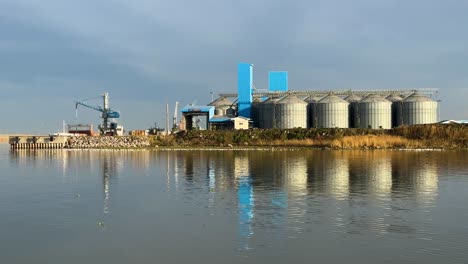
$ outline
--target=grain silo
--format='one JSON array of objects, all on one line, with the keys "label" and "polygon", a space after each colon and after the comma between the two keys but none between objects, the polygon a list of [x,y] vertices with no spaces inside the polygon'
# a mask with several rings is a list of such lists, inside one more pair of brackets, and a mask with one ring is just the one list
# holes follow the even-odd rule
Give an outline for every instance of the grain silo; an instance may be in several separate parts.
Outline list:
[{"label": "grain silo", "polygon": [[374,128],[391,129],[391,102],[381,96],[374,94],[370,94],[358,103],[359,111],[360,124],[359,124],[361,128]]},{"label": "grain silo", "polygon": [[404,99],[402,103],[403,121],[404,125],[425,124],[436,123],[438,120],[438,102],[431,99],[421,94],[418,93],[414,93]]},{"label": "grain silo", "polygon": [[289,95],[279,100],[274,104],[275,110],[275,125],[274,127],[282,129],[297,128],[307,128],[307,103],[294,95]]},{"label": "grain silo", "polygon": [[344,99],[349,103],[348,109],[349,107],[349,127],[352,128],[358,128],[359,126],[359,114],[358,102],[362,99],[360,96],[353,94],[348,96]]},{"label": "grain silo", "polygon": [[317,103],[320,101],[321,97],[317,96],[311,96],[307,98],[306,101],[308,103],[307,108],[307,127],[309,128],[313,128],[317,127]]},{"label": "grain silo", "polygon": [[260,127],[259,121],[260,119],[260,112],[261,104],[262,102],[260,98],[254,98],[251,107],[251,118],[253,122],[253,126],[258,128],[259,127]]},{"label": "grain silo", "polygon": [[397,127],[401,125],[403,125],[402,103],[402,98],[396,94],[392,94],[388,96],[385,98],[391,102],[392,102],[391,111],[391,119],[392,127]]},{"label": "grain silo", "polygon": [[233,104],[230,100],[223,96],[217,99],[209,104],[207,105],[210,106],[214,106],[215,108],[215,115],[224,116],[226,115],[227,109],[229,109]]},{"label": "grain silo", "polygon": [[317,104],[317,128],[348,128],[349,125],[348,120],[348,115],[349,111],[348,106],[350,103],[331,93],[330,94],[321,99]]},{"label": "grain silo", "polygon": [[275,122],[275,107],[274,107],[279,98],[269,98],[259,105],[259,127],[262,128],[274,128]]}]

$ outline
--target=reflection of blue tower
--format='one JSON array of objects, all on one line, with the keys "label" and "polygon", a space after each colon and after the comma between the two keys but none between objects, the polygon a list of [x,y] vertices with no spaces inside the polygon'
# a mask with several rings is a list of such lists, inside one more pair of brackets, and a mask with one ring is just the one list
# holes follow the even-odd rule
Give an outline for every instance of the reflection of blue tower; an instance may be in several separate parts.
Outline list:
[{"label": "reflection of blue tower", "polygon": [[252,95],[253,79],[253,65],[248,63],[240,63],[238,66],[238,116],[241,116],[249,118],[251,117],[251,106],[253,99]]},{"label": "reflection of blue tower", "polygon": [[282,236],[281,230],[284,228],[286,220],[287,220],[287,213],[286,211],[288,207],[288,194],[287,192],[278,190],[273,196],[271,199],[272,206],[274,209],[273,208],[273,213],[271,221],[272,225],[276,227],[275,229],[277,234],[278,235]]},{"label": "reflection of blue tower", "polygon": [[[252,234],[253,236],[253,231],[251,226],[252,220],[254,216],[254,202],[252,180],[250,177],[240,177],[238,184],[238,198],[239,220],[239,233],[242,238],[248,239]],[[245,241],[245,245],[243,245],[244,250],[249,248],[247,240]]]}]

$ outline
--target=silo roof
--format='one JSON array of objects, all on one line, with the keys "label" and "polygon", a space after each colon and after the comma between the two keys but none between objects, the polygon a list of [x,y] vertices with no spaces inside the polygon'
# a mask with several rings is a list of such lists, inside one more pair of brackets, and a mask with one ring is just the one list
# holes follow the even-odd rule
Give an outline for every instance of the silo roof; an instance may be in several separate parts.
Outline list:
[{"label": "silo roof", "polygon": [[233,104],[230,100],[223,96],[224,97],[220,97],[209,104],[207,105],[212,106],[229,106]]},{"label": "silo roof", "polygon": [[348,102],[334,94],[330,94],[321,99],[318,103],[344,103],[348,104]]},{"label": "silo roof", "polygon": [[307,103],[296,96],[291,94],[283,98],[276,102],[279,104],[307,104]]},{"label": "silo roof", "polygon": [[277,101],[281,99],[279,98],[275,98],[271,97],[271,98],[266,99],[268,100],[263,101],[263,104],[273,104],[277,102]]},{"label": "silo roof", "polygon": [[350,95],[345,98],[346,101],[351,102],[359,102],[362,98],[360,96],[353,94]]},{"label": "silo roof", "polygon": [[313,103],[319,102],[322,97],[318,96],[316,96],[312,95],[305,99],[306,102]]},{"label": "silo roof", "polygon": [[404,99],[403,101],[406,102],[422,102],[429,101],[431,102],[435,101],[419,93],[414,93]]},{"label": "silo roof", "polygon": [[388,96],[387,95],[386,99],[392,102],[398,102],[403,100],[404,99],[400,97],[400,96],[396,94],[392,94]]},{"label": "silo roof", "polygon": [[370,94],[367,96],[359,102],[366,103],[373,103],[382,102],[386,102],[390,103],[390,101],[379,95],[375,94]]}]

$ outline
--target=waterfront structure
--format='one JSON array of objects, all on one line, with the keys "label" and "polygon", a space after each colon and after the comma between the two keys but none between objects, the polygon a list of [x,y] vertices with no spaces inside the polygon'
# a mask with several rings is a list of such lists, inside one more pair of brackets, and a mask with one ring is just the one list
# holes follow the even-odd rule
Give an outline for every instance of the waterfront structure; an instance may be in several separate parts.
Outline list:
[{"label": "waterfront structure", "polygon": [[357,95],[353,94],[346,97],[345,98],[346,101],[349,102],[348,110],[349,112],[349,127],[352,128],[358,128],[359,126],[359,102],[362,98]]},{"label": "waterfront structure", "polygon": [[317,105],[317,128],[348,128],[349,125],[348,120],[348,107],[349,103],[343,99],[332,93],[330,93],[319,101],[316,105]]},{"label": "waterfront structure", "polygon": [[280,129],[297,128],[307,128],[307,103],[294,95],[289,95],[279,100],[274,104],[275,112],[275,127]]},{"label": "waterfront structure", "polygon": [[309,128],[313,128],[317,127],[317,104],[321,99],[322,97],[312,95],[308,97],[307,97],[305,101],[308,103],[307,108],[307,127]]},{"label": "waterfront structure", "polygon": [[230,109],[233,104],[229,99],[223,96],[222,96],[207,105],[209,106],[213,106],[215,107],[215,111],[214,114],[218,116],[225,116],[228,114],[228,110]]},{"label": "waterfront structure", "polygon": [[402,100],[402,106],[403,122],[405,125],[426,124],[436,123],[438,120],[438,102],[427,97],[419,93],[414,93]]},{"label": "waterfront structure", "polygon": [[391,119],[392,127],[396,127],[400,126],[404,124],[403,122],[402,103],[403,99],[399,96],[397,94],[393,94],[388,96],[385,98],[391,102],[392,102],[391,109]]},{"label": "waterfront structure", "polygon": [[376,94],[370,94],[358,103],[359,111],[359,126],[362,128],[385,129],[391,129],[391,105],[392,103],[381,96]]}]

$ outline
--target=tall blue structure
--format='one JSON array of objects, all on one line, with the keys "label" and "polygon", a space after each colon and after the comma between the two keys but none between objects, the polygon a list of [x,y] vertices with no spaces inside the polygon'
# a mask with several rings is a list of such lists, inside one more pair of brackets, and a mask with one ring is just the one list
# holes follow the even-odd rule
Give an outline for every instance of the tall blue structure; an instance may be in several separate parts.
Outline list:
[{"label": "tall blue structure", "polygon": [[251,106],[253,99],[252,93],[253,81],[253,65],[249,63],[239,63],[238,66],[238,116],[241,116],[249,118],[251,117]]},{"label": "tall blue structure", "polygon": [[269,85],[268,90],[271,91],[288,91],[288,72],[286,71],[270,71],[269,74]]}]

